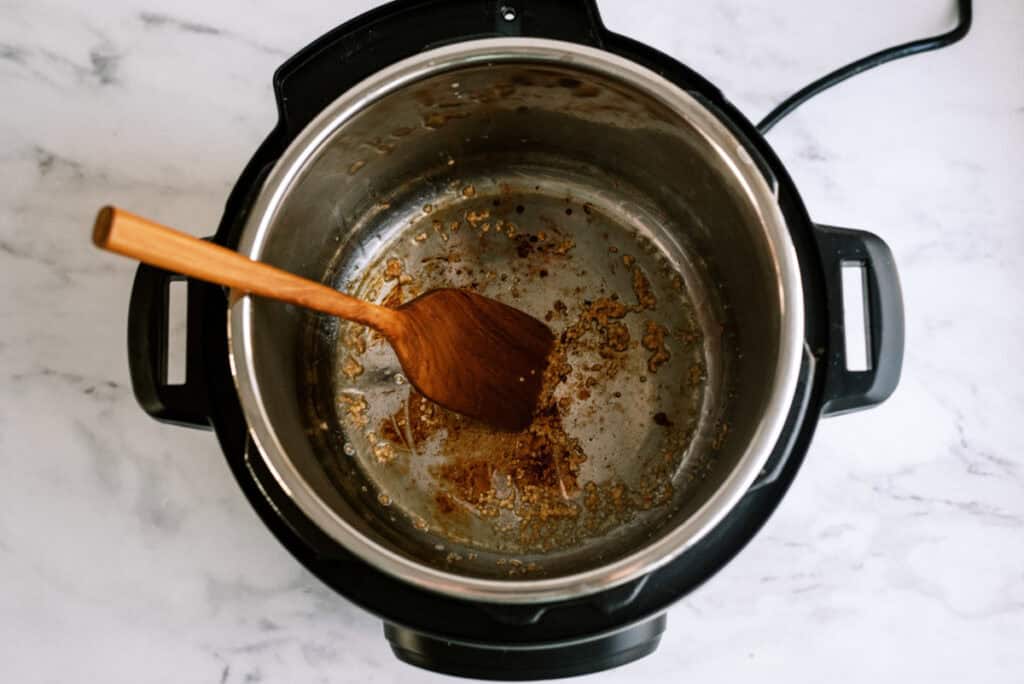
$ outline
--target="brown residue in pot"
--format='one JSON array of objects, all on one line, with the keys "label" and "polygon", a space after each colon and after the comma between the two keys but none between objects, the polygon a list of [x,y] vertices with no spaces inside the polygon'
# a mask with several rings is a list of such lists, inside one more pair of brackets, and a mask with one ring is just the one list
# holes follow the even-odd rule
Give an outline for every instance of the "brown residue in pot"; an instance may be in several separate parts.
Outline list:
[{"label": "brown residue in pot", "polygon": [[366,350],[366,346],[365,327],[352,323],[348,323],[343,338],[343,343],[350,353],[357,356],[363,354]]},{"label": "brown residue in pot", "polygon": [[701,343],[703,336],[699,328],[695,322],[691,321],[689,325],[685,328],[679,328],[676,332],[676,337],[688,347]]},{"label": "brown residue in pot", "polygon": [[652,373],[656,373],[659,367],[671,358],[670,354],[665,344],[665,338],[668,333],[667,329],[652,320],[647,320],[646,324],[645,333],[641,341],[643,347],[653,353],[648,360],[648,370]]},{"label": "brown residue in pot", "polygon": [[434,497],[434,501],[437,511],[443,515],[450,515],[458,510],[457,504],[447,492],[437,492]]},{"label": "brown residue in pot", "polygon": [[449,422],[444,410],[412,389],[407,401],[381,423],[379,430],[383,439],[398,447],[412,451],[446,427]]},{"label": "brown residue in pot", "polygon": [[716,450],[720,450],[729,432],[729,424],[725,422],[720,422],[717,426],[716,432],[711,444],[712,449]]},{"label": "brown residue in pot", "polygon": [[560,300],[556,300],[553,305],[552,309],[546,313],[545,320],[549,322],[563,319],[567,312],[567,306]]},{"label": "brown residue in pot", "polygon": [[704,379],[704,368],[699,364],[696,363],[691,365],[688,371],[689,375],[689,384],[694,387],[701,385]]},{"label": "brown residue in pot", "polygon": [[397,280],[404,272],[404,267],[402,261],[396,258],[389,258],[386,262],[385,268],[383,273],[385,281]]},{"label": "brown residue in pot", "polygon": [[482,223],[490,217],[491,213],[488,209],[467,211],[465,215],[465,220],[471,227],[476,228]]},{"label": "brown residue in pot", "polygon": [[342,371],[346,377],[352,380],[363,374],[364,368],[354,356],[350,354],[345,359],[342,365]]},{"label": "brown residue in pot", "polygon": [[444,127],[450,121],[469,117],[469,113],[459,112],[450,112],[448,113],[433,113],[424,117],[423,124],[425,128],[436,130]]},{"label": "brown residue in pot", "polygon": [[380,429],[382,437],[399,449],[413,450],[424,441],[444,431],[442,450],[449,455],[447,461],[431,468],[442,490],[435,502],[439,513],[451,512],[457,500],[471,507],[482,517],[494,517],[503,508],[514,509],[521,520],[565,514],[576,506],[565,502],[579,491],[578,470],[587,457],[579,442],[566,433],[555,397],[555,389],[567,379],[572,370],[565,360],[565,352],[557,347],[545,372],[544,385],[536,417],[527,429],[513,433],[497,432],[486,426],[440,408],[417,393],[411,393],[409,402],[385,420]]},{"label": "brown residue in pot", "polygon": [[378,462],[384,464],[390,463],[395,459],[397,455],[392,445],[386,442],[379,442],[374,444],[372,450],[375,457]]},{"label": "brown residue in pot", "polygon": [[629,328],[621,321],[630,310],[618,300],[609,298],[600,298],[592,303],[588,302],[578,321],[563,332],[564,341],[571,344],[575,343],[583,347],[590,347],[586,342],[585,338],[590,331],[596,331],[597,337],[596,344],[591,347],[604,359],[610,360],[605,369],[607,377],[613,377],[621,366],[622,356],[628,349],[631,342]]},{"label": "brown residue in pot", "polygon": [[452,496],[476,508],[483,516],[497,515],[497,508],[493,506],[495,495],[493,480],[495,465],[487,458],[456,458],[455,460],[441,464],[435,468],[435,474],[446,487],[445,507],[450,508],[454,502]]},{"label": "brown residue in pot", "polygon": [[382,300],[380,305],[390,308],[397,308],[403,304],[404,294],[402,284],[400,282],[394,286]]},{"label": "brown residue in pot", "polygon": [[575,247],[575,242],[571,239],[567,239],[560,242],[549,250],[553,255],[564,256],[568,254],[569,251]]},{"label": "brown residue in pot", "polygon": [[[669,448],[645,461],[643,476],[606,479],[603,468],[604,443],[594,444],[594,482],[583,481],[582,466],[588,459],[588,432],[578,441],[572,433],[592,420],[600,431],[610,409],[630,400],[632,391],[663,392],[654,375],[679,351],[684,377],[681,384],[704,381],[703,367],[698,367],[696,377],[685,378],[689,355],[702,336],[694,318],[671,330],[676,347],[670,354],[669,331],[656,321],[657,300],[652,282],[626,246],[605,244],[609,255],[602,267],[614,274],[621,258],[636,301],[627,292],[612,295],[614,282],[605,280],[591,291],[565,284],[563,274],[584,273],[573,265],[575,242],[539,208],[521,206],[513,194],[496,198],[462,180],[452,180],[447,189],[463,206],[435,205],[416,241],[425,242],[436,232],[438,253],[412,245],[413,252],[391,252],[406,257],[421,286],[458,286],[479,290],[489,287],[512,305],[528,281],[549,286],[554,302],[544,316],[560,339],[545,376],[544,391],[535,419],[525,431],[504,434],[434,405],[411,388],[382,390],[386,397],[409,391],[406,400],[374,422],[365,453],[379,465],[395,469],[388,477],[412,477],[426,495],[407,512],[417,529],[426,528],[459,543],[496,547],[507,553],[563,548],[616,528],[643,510],[668,503],[681,449],[689,440],[689,416],[664,413],[669,404],[654,408],[647,418]],[[384,290],[383,304],[398,307],[414,294],[415,285],[400,259],[387,259],[375,282],[374,301]],[[502,274],[472,261],[476,249],[491,249],[513,255]],[[366,400],[351,398],[342,405],[353,425],[366,429]],[[342,332],[348,353],[356,354],[367,348],[366,339]],[[597,212],[587,204],[572,215],[581,219]],[[510,244],[482,235],[491,229],[508,237]],[[507,218],[511,216],[524,222],[524,232]],[[676,302],[666,279],[664,294]]]},{"label": "brown residue in pot", "polygon": [[583,319],[596,321],[601,326],[608,326],[610,319],[622,319],[628,312],[627,307],[618,300],[607,298],[599,298],[590,305],[588,309],[584,312]]},{"label": "brown residue in pot", "polygon": [[339,403],[344,406],[346,413],[354,426],[358,428],[365,427],[368,423],[368,418],[367,413],[368,407],[368,403],[365,396],[347,393],[344,393],[339,396]]},{"label": "brown residue in pot", "polygon": [[640,309],[653,310],[657,307],[657,301],[651,289],[650,282],[640,267],[635,267],[633,271],[633,289],[637,299]]},{"label": "brown residue in pot", "polygon": [[615,352],[625,352],[628,348],[631,340],[629,330],[623,323],[613,322],[608,324],[605,337],[606,341],[605,345],[608,350]]},{"label": "brown residue in pot", "polygon": [[379,138],[378,138],[370,142],[364,143],[364,145],[372,149],[379,154],[384,155],[390,155],[396,148],[395,144],[385,142]]}]

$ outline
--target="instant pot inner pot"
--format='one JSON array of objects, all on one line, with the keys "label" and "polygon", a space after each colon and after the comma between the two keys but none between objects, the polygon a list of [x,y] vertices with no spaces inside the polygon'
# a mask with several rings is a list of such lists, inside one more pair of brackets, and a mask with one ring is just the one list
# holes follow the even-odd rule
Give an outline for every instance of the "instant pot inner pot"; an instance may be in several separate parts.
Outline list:
[{"label": "instant pot inner pot", "polygon": [[779,350],[780,289],[767,237],[733,166],[736,152],[711,143],[686,116],[630,85],[571,64],[521,63],[465,65],[402,86],[365,106],[332,131],[289,185],[255,257],[376,302],[398,305],[435,287],[470,288],[546,320],[562,342],[551,379],[555,389],[530,432],[499,435],[420,399],[405,380],[389,347],[370,330],[266,300],[251,302],[252,369],[267,419],[290,462],[336,520],[394,554],[462,576],[524,580],[558,577],[593,569],[638,550],[679,525],[708,499],[741,458],[770,398]]}]

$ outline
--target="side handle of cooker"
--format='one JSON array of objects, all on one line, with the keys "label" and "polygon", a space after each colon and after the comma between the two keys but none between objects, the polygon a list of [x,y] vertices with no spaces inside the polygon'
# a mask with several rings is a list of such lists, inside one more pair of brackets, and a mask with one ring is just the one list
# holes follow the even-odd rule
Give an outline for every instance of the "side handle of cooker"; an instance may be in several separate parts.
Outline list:
[{"label": "side handle of cooker", "polygon": [[159,421],[194,428],[209,429],[208,396],[198,363],[201,343],[198,328],[200,287],[198,283],[188,281],[187,311],[186,374],[185,383],[177,385],[167,383],[169,290],[171,282],[187,280],[183,276],[142,263],[137,271],[130,299],[128,319],[128,357],[131,380],[136,399],[145,412]]},{"label": "side handle of cooker", "polygon": [[[818,225],[815,232],[826,276],[826,295],[828,300],[830,344],[827,353],[827,380],[823,412],[827,415],[834,415],[871,407],[884,402],[896,389],[901,375],[905,338],[904,312],[900,283],[891,249],[878,237],[868,232]],[[850,266],[862,268],[868,359],[865,370],[848,370],[847,358],[844,301],[843,269]]]}]

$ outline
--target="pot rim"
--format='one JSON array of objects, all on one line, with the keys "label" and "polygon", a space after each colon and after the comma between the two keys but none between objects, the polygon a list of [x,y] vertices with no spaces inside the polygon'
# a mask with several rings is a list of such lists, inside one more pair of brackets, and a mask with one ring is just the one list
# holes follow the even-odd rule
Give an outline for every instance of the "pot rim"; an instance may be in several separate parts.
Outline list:
[{"label": "pot rim", "polygon": [[474,578],[430,567],[385,548],[353,527],[318,497],[287,456],[265,410],[253,362],[252,297],[232,290],[227,318],[229,365],[252,439],[275,480],[308,518],[337,543],[379,570],[424,589],[462,599],[508,604],[527,604],[575,598],[608,590],[647,574],[674,560],[704,537],[742,498],[763,468],[779,438],[796,389],[801,361],[804,308],[799,263],[773,186],[768,183],[745,148],[725,124],[687,92],[642,65],[602,50],[556,40],[529,38],[491,38],[461,42],[427,51],[382,69],[338,97],[297,136],[271,170],[247,218],[237,250],[255,260],[260,255],[276,213],[294,182],[332,133],[366,107],[389,94],[425,78],[457,68],[505,62],[574,65],[632,85],[690,121],[726,163],[754,209],[767,236],[779,288],[781,311],[775,382],[760,424],[736,465],[714,493],[693,514],[666,535],[624,557],[597,568],[553,578],[510,580]]}]

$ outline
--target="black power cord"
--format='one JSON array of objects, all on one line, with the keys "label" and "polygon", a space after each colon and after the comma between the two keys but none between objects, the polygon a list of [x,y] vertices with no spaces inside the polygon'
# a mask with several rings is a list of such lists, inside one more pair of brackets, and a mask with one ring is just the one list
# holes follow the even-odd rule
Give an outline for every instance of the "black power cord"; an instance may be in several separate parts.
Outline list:
[{"label": "black power cord", "polygon": [[772,110],[756,127],[764,135],[782,119],[808,100],[835,85],[855,75],[894,60],[952,45],[967,35],[971,26],[972,18],[972,0],[958,0],[959,21],[956,27],[947,33],[910,42],[882,50],[844,66],[814,81],[789,97]]}]

